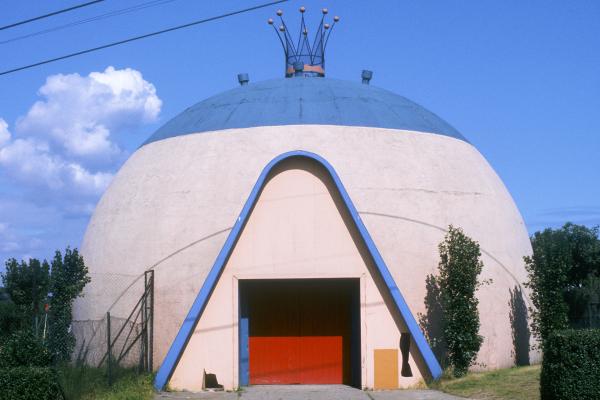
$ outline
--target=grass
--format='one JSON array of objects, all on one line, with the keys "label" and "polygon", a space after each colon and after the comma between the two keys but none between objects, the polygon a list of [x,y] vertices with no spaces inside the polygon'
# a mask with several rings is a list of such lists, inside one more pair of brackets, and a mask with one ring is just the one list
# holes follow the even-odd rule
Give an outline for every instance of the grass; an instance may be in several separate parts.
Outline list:
[{"label": "grass", "polygon": [[65,394],[66,400],[149,400],[153,398],[154,392],[152,384],[153,375],[148,373],[142,374],[137,374],[135,370],[127,369],[120,369],[115,372],[115,379],[112,386],[108,385],[106,374],[106,370],[102,369],[82,366],[84,367],[62,367],[59,372],[61,386]]},{"label": "grass", "polygon": [[[539,400],[539,385],[540,365],[535,366],[520,367],[477,373],[470,373],[466,376],[461,378],[444,377],[432,386],[434,388],[453,395],[475,399],[488,400]],[[153,374],[137,374],[133,369],[120,369],[115,372],[115,382],[112,386],[108,386],[105,369],[86,367],[62,367],[60,371],[60,383],[68,400],[152,400],[154,393],[152,384]]]},{"label": "grass", "polygon": [[540,376],[540,365],[519,367],[478,373],[470,373],[464,377],[460,378],[442,378],[439,382],[435,384],[434,388],[453,395],[475,399],[494,400],[540,400],[539,388]]}]

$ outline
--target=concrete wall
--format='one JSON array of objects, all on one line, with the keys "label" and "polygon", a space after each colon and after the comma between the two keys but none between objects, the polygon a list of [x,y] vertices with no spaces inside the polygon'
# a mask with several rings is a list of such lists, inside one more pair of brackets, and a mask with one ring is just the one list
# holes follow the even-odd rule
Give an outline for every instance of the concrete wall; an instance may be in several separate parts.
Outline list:
[{"label": "concrete wall", "polygon": [[[85,234],[82,251],[92,276],[84,297],[75,304],[75,317],[83,325],[102,318],[108,309],[116,316],[128,314],[140,293],[136,279],[145,269],[154,268],[156,273],[156,295],[155,366],[160,363],[262,169],[275,156],[290,150],[306,150],[324,156],[335,168],[414,314],[424,311],[425,276],[438,270],[438,246],[449,223],[458,226],[481,244],[484,264],[483,279],[493,278],[494,283],[478,291],[482,318],[481,333],[486,337],[477,361],[487,369],[509,366],[513,363],[509,299],[511,291],[526,279],[522,257],[531,253],[528,236],[521,217],[504,185],[475,147],[463,141],[435,134],[374,128],[309,125],[264,127],[192,134],[151,143],[137,150],[119,172],[98,205]],[[539,354],[531,352],[531,360],[535,361]],[[94,345],[88,334],[86,343]]]}]

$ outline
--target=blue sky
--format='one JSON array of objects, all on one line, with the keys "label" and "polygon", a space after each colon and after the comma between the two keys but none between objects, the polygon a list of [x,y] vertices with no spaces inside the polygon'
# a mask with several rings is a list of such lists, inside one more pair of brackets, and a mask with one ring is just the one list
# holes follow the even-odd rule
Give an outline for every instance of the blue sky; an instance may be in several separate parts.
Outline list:
[{"label": "blue sky", "polygon": [[[0,257],[50,257],[55,249],[79,246],[91,212],[102,191],[124,160],[159,126],[193,103],[237,85],[236,73],[248,72],[252,82],[282,76],[281,46],[266,21],[281,6],[290,25],[296,25],[299,5],[307,6],[307,19],[316,23],[323,5],[342,18],[328,45],[327,76],[359,81],[362,68],[374,70],[373,84],[401,94],[435,112],[463,133],[483,154],[504,181],[520,209],[530,232],[571,221],[592,226],[600,224],[600,1],[562,1],[309,1],[288,3],[0,77]],[[21,40],[3,43],[17,37],[148,1],[110,1],[12,29],[0,31],[0,70],[4,70],[129,37],[254,5],[260,1],[207,2],[191,0],[173,0],[145,10]],[[78,0],[44,2],[7,0],[3,4],[0,26],[75,4]]]}]

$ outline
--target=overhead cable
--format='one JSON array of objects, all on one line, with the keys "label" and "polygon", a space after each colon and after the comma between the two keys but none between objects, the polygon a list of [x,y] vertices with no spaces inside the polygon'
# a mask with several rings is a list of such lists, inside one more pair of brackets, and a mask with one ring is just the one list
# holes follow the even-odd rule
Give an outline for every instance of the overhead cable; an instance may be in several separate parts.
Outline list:
[{"label": "overhead cable", "polygon": [[53,16],[71,11],[77,9],[85,7],[101,2],[106,0],[94,0],[88,2],[79,4],[71,7],[59,10],[43,15],[38,16],[14,23],[0,27],[0,30],[4,30],[25,24],[35,21],[47,18]]},{"label": "overhead cable", "polygon": [[31,33],[18,36],[4,40],[0,40],[0,45],[6,44],[17,41],[45,34],[64,29],[92,22],[134,12],[148,8],[172,2],[177,0],[154,0],[121,9],[111,11],[106,13],[60,25],[41,30]]},{"label": "overhead cable", "polygon": [[0,72],[0,76],[12,73],[69,58],[93,52],[112,47],[131,42],[173,31],[186,28],[200,24],[252,11],[288,1],[290,0],[279,0],[232,12],[204,19],[173,27],[150,33],[130,38],[84,50],[53,58],[31,64]]}]

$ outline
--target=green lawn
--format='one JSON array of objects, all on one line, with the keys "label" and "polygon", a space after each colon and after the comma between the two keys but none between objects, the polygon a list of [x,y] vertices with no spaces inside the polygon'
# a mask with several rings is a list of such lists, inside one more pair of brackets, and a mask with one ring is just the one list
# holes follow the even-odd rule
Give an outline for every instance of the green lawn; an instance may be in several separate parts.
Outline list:
[{"label": "green lawn", "polygon": [[[445,378],[434,384],[433,388],[458,396],[475,399],[490,400],[539,400],[539,385],[540,365],[535,366],[519,367],[479,373],[470,373],[462,378]],[[116,381],[112,386],[108,386],[104,369],[85,367],[68,367],[60,370],[61,384],[68,400],[149,400],[153,398],[154,392],[152,385],[153,376],[149,374],[137,374],[132,370],[123,369],[118,371]]]},{"label": "green lawn", "polygon": [[540,395],[539,391],[540,365],[520,367],[478,373],[470,373],[466,376],[461,378],[444,378],[439,382],[435,384],[434,388],[455,395],[474,399],[497,400],[540,400]]},{"label": "green lawn", "polygon": [[59,372],[61,386],[65,394],[66,400],[149,400],[153,398],[154,392],[152,384],[153,374],[137,374],[134,370],[123,369],[116,371],[115,383],[111,386],[108,386],[105,369],[86,367],[64,367]]}]

